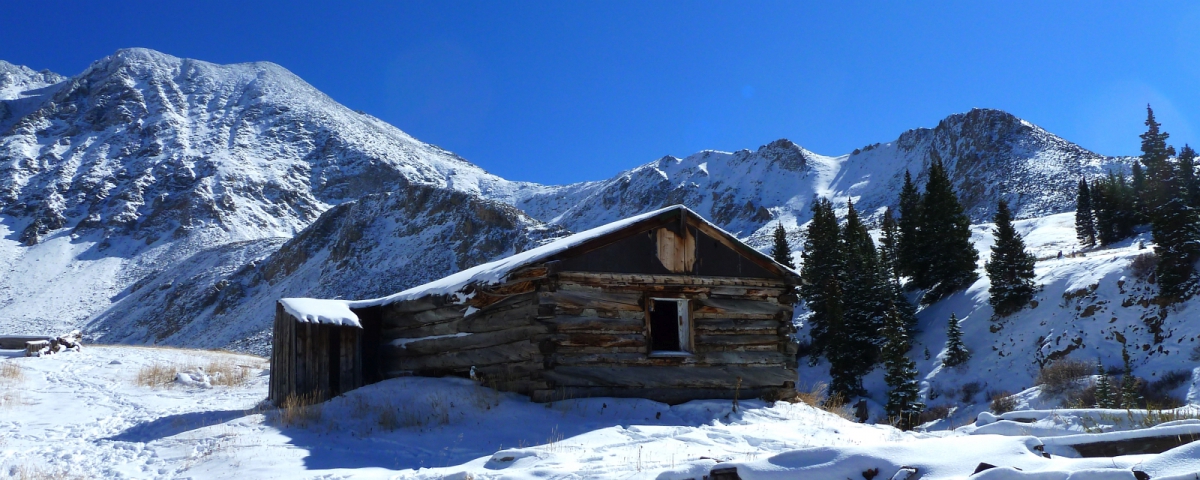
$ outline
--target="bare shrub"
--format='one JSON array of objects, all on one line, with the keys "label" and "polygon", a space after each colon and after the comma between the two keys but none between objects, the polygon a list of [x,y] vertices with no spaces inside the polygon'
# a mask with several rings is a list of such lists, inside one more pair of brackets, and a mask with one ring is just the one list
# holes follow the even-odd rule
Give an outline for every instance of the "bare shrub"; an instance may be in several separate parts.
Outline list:
[{"label": "bare shrub", "polygon": [[237,364],[232,359],[226,358],[221,358],[217,359],[212,359],[209,364],[205,367],[205,373],[209,375],[212,385],[217,386],[238,386],[244,384],[247,380],[249,376],[248,368]]},{"label": "bare shrub", "polygon": [[1200,343],[1197,343],[1193,348],[1188,358],[1192,361],[1200,361]]},{"label": "bare shrub", "polygon": [[996,392],[989,392],[989,397],[991,398],[990,409],[991,412],[998,415],[1016,410],[1017,400],[1010,392],[1004,391],[998,391]]},{"label": "bare shrub", "polygon": [[1076,382],[1079,378],[1091,375],[1096,367],[1091,363],[1078,360],[1064,358],[1056,361],[1042,368],[1039,372],[1036,383],[1041,385],[1044,392],[1055,394],[1062,393],[1071,388],[1076,388]]},{"label": "bare shrub", "polygon": [[1176,389],[1191,379],[1191,370],[1174,370],[1163,373],[1157,380],[1150,382],[1141,382],[1140,394],[1145,400],[1147,405],[1156,408],[1173,408],[1185,405],[1186,401],[1171,395],[1171,391]]},{"label": "bare shrub", "polygon": [[918,416],[918,424],[923,424],[932,421],[944,419],[950,416],[951,408],[948,404],[941,404],[928,407]]},{"label": "bare shrub", "polygon": [[1148,278],[1156,269],[1158,262],[1158,257],[1153,253],[1145,253],[1134,257],[1131,261],[1129,268],[1132,275],[1138,278]]},{"label": "bare shrub", "polygon": [[973,402],[976,395],[982,391],[983,386],[979,381],[975,381],[962,385],[960,390],[962,403],[969,404]]},{"label": "bare shrub", "polygon": [[839,416],[850,421],[853,417],[846,400],[840,393],[832,396],[827,395],[828,387],[824,382],[818,382],[807,391],[798,390],[796,399],[801,402]]}]

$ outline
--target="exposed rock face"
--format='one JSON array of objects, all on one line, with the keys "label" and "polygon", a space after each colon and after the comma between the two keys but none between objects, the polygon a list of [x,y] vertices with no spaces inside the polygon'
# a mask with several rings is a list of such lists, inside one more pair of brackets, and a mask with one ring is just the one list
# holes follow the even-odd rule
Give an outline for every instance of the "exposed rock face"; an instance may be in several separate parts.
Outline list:
[{"label": "exposed rock face", "polygon": [[530,193],[516,204],[535,217],[579,230],[674,203],[683,203],[761,248],[766,248],[774,221],[780,221],[794,233],[810,218],[809,204],[814,196],[829,197],[843,210],[846,199],[854,199],[858,208],[869,216],[881,213],[884,207],[896,205],[905,169],[911,172],[919,186],[924,183],[931,160],[938,157],[947,165],[966,209],[974,222],[988,222],[1000,197],[1008,200],[1016,215],[1023,218],[1062,212],[1074,209],[1075,186],[1080,176],[1097,177],[1110,169],[1125,170],[1130,160],[1097,155],[1003,111],[979,109],[946,117],[936,128],[908,130],[893,142],[870,145],[845,156],[831,157],[815,154],[787,140],[777,140],[754,151],[744,150],[733,153],[704,151],[682,159],[667,157],[622,173],[609,180],[568,185]]},{"label": "exposed rock face", "polygon": [[265,349],[276,300],[282,297],[371,298],[394,293],[496,258],[500,258],[537,246],[540,242],[568,234],[564,229],[534,220],[512,206],[467,193],[427,186],[412,186],[402,191],[372,195],[331,208],[292,240],[270,239],[225,245],[196,254],[185,263],[139,283],[131,294],[97,317],[88,329],[104,341],[141,343],[149,342],[210,347],[234,347],[251,350]]}]

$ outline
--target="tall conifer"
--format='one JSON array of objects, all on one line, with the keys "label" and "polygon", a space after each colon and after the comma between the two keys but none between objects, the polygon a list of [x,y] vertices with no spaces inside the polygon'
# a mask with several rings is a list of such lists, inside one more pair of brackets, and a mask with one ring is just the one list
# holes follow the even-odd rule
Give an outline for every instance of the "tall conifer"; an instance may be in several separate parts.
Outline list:
[{"label": "tall conifer", "polygon": [[777,262],[790,268],[796,268],[792,260],[791,248],[787,238],[787,233],[780,221],[773,233],[774,241],[771,252],[772,258]]},{"label": "tall conifer", "polygon": [[1172,178],[1172,167],[1167,159],[1174,154],[1174,150],[1165,143],[1170,134],[1160,130],[1161,125],[1156,120],[1151,107],[1147,104],[1147,118],[1144,123],[1147,127],[1147,131],[1140,136],[1142,154],[1140,158],[1141,165],[1145,167],[1144,179],[1137,178],[1141,171],[1136,162],[1135,167],[1134,191],[1139,197],[1143,214],[1152,220],[1157,211],[1169,197],[1166,185]]},{"label": "tall conifer", "polygon": [[847,349],[840,356],[846,363],[839,370],[854,378],[846,384],[861,385],[861,378],[872,370],[879,360],[879,350],[882,344],[880,332],[891,304],[893,291],[887,278],[880,267],[874,243],[851,201],[847,201],[846,221],[841,230],[841,247],[844,259],[843,304],[843,316],[844,326],[841,332],[841,347]]},{"label": "tall conifer", "polygon": [[805,231],[800,274],[802,281],[799,287],[800,294],[811,313],[808,319],[813,348],[811,363],[815,364],[817,357],[832,349],[831,341],[841,323],[841,290],[840,279],[843,269],[838,223],[830,201],[815,197],[811,205],[812,218]]},{"label": "tall conifer", "polygon": [[970,221],[958,200],[947,172],[940,159],[934,158],[931,163],[929,176],[921,202],[919,236],[921,240],[914,279],[918,287],[928,289],[923,302],[931,303],[952,292],[961,289],[977,279],[976,266],[978,255],[970,240]]},{"label": "tall conifer", "polygon": [[1081,177],[1078,185],[1077,202],[1077,208],[1075,222],[1077,237],[1081,244],[1086,247],[1094,246],[1097,241],[1097,237],[1093,212],[1092,200],[1087,181]]},{"label": "tall conifer", "polygon": [[1178,157],[1178,170],[1177,175],[1178,185],[1188,205],[1193,208],[1200,208],[1200,178],[1196,173],[1196,165],[1195,160],[1197,155],[1196,151],[1186,144],[1180,150]]},{"label": "tall conifer", "polygon": [[911,175],[906,169],[902,188],[899,199],[899,212],[900,216],[897,222],[897,264],[899,276],[913,276],[917,268],[918,257],[922,247],[920,232],[921,217],[920,210],[922,198],[916,186],[912,180]]},{"label": "tall conifer", "polygon": [[994,219],[996,225],[994,231],[995,241],[992,247],[991,256],[985,267],[991,284],[989,288],[990,302],[995,313],[1000,316],[1008,315],[1019,310],[1029,303],[1035,291],[1034,276],[1035,257],[1026,251],[1023,239],[1013,226],[1011,214],[1006,201],[1000,199]]},{"label": "tall conifer", "polygon": [[886,275],[894,281],[898,280],[900,276],[898,262],[899,232],[897,223],[893,215],[893,210],[889,207],[885,209],[881,225],[881,239],[879,253],[881,267]]},{"label": "tall conifer", "polygon": [[888,416],[893,419],[902,430],[909,430],[916,426],[920,413],[924,410],[924,405],[920,400],[919,388],[915,364],[906,354],[911,347],[904,323],[893,307],[886,316],[883,332],[885,343],[883,349],[883,359],[885,367],[885,381],[889,388],[886,409]]}]

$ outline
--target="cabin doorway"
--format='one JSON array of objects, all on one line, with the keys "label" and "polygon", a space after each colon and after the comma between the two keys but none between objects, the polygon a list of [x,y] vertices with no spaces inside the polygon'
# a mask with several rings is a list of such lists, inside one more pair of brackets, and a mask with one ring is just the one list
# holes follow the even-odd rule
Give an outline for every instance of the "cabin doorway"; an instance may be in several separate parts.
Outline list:
[{"label": "cabin doorway", "polygon": [[651,353],[670,353],[689,352],[691,348],[691,334],[688,301],[684,299],[673,299],[651,298],[649,307],[651,347]]}]

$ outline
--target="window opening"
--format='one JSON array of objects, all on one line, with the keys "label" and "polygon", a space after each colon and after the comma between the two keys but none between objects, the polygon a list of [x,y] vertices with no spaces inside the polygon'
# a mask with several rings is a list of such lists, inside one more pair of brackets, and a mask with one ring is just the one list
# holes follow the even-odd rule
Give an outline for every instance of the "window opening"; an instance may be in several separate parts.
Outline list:
[{"label": "window opening", "polygon": [[688,304],[686,299],[651,299],[650,306],[650,320],[651,352],[686,352],[690,350],[690,328],[688,316]]}]

